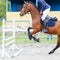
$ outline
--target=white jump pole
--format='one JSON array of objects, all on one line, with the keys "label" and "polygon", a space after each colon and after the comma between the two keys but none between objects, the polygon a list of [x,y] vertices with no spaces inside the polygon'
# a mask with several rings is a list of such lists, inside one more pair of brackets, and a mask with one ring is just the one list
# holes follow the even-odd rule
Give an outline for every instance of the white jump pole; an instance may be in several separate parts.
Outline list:
[{"label": "white jump pole", "polygon": [[18,48],[18,46],[16,45],[16,41],[15,37],[16,39],[16,34],[15,34],[17,30],[16,27],[15,22],[15,18],[13,18],[13,29],[12,33],[14,37],[14,41],[10,48],[9,49],[13,51],[17,50],[17,52],[11,56],[14,57],[16,56],[23,51],[22,47]]},{"label": "white jump pole", "polygon": [[3,34],[2,39],[2,52],[1,53],[3,58],[5,54],[6,56],[10,57],[10,56],[5,50],[5,40],[4,42],[5,38],[5,27],[4,29],[5,25],[5,19],[3,19],[2,28],[2,36]]},{"label": "white jump pole", "polygon": [[[5,39],[5,32],[8,32],[8,30],[5,29],[6,26],[5,26],[5,19],[4,18],[2,23],[2,34],[4,35],[2,36],[2,51],[1,53],[3,58],[5,55],[9,57],[12,57],[13,56],[14,57],[14,56],[17,56],[21,52],[23,51],[22,47],[20,48],[17,47],[17,45],[15,44],[17,42],[15,41],[16,40],[15,37],[16,37],[15,31],[16,32],[15,18],[13,19],[13,26],[11,30],[13,35],[12,37],[9,37],[9,38]],[[11,55],[6,52],[5,50],[7,49],[5,49],[5,45],[9,45],[10,44],[10,42],[7,43],[7,44],[5,44],[5,41],[10,39],[9,39],[14,38],[11,43],[13,43],[9,49],[12,49],[12,50],[18,50],[15,54],[12,55],[12,56],[10,56]],[[10,31],[10,30],[9,30]]]},{"label": "white jump pole", "polygon": [[19,49],[16,45],[16,38],[15,40],[16,36],[16,33],[15,35],[16,30],[15,19],[14,17],[13,20],[13,32],[12,33],[14,37],[14,41],[13,45],[8,49],[13,50],[19,50]]},{"label": "white jump pole", "polygon": [[11,46],[12,50],[18,50],[18,52],[13,55],[15,57],[16,56],[24,50],[20,47],[19,49],[16,44],[16,40],[15,37],[16,39],[16,34],[15,34],[17,30],[16,27],[15,22],[15,18],[13,18],[13,23],[14,27],[13,31],[14,41],[15,41],[12,47]]}]

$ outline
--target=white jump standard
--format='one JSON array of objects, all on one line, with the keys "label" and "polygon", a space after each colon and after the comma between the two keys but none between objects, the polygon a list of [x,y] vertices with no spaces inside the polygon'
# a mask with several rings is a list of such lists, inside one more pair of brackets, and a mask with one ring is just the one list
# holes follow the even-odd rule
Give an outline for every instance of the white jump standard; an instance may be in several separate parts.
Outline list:
[{"label": "white jump standard", "polygon": [[[15,26],[16,28],[15,24],[15,20],[14,18],[12,24],[13,22],[13,26],[6,26],[5,25],[5,19],[3,19],[2,28],[2,49],[1,56],[4,57],[5,55],[9,57],[16,56],[21,52],[22,52],[23,49],[22,48],[18,48],[15,43],[15,35],[16,37],[15,33],[16,31],[15,28],[16,30]],[[12,43],[11,47],[9,48],[13,50],[18,50],[16,53],[11,56],[11,55],[6,52],[5,44],[6,45],[8,46],[10,44]],[[5,32],[9,32],[10,30],[12,33],[12,37],[5,38]],[[9,29],[4,29],[8,27],[11,29],[7,30]],[[4,42],[7,41],[7,43]],[[12,27],[13,28],[11,28],[9,27]],[[11,42],[10,40],[11,38]],[[8,42],[8,40],[9,40],[9,41]]]}]

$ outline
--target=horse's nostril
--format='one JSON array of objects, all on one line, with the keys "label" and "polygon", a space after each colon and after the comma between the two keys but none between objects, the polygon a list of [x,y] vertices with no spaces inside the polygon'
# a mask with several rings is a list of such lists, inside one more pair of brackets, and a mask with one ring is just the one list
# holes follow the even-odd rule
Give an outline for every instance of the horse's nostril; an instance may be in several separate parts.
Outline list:
[{"label": "horse's nostril", "polygon": [[21,12],[19,15],[22,16]]},{"label": "horse's nostril", "polygon": [[19,15],[21,15],[20,13]]}]

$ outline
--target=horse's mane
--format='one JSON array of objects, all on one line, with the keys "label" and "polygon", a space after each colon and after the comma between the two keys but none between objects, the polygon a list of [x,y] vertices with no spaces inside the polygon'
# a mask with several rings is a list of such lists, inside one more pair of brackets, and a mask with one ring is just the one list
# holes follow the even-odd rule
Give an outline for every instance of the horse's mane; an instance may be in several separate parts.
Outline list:
[{"label": "horse's mane", "polygon": [[26,2],[30,3],[36,7],[39,12],[40,12],[40,10],[33,2],[29,1]]}]

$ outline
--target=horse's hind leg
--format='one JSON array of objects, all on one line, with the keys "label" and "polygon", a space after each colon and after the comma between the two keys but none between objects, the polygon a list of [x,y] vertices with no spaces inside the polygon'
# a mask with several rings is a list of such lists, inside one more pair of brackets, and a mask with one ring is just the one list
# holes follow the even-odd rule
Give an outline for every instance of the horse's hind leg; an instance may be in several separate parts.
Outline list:
[{"label": "horse's hind leg", "polygon": [[60,33],[58,36],[58,39],[56,47],[51,51],[48,53],[50,54],[54,53],[55,50],[60,47]]},{"label": "horse's hind leg", "polygon": [[58,44],[53,50],[48,53],[50,54],[54,53],[54,52],[59,46]]}]

